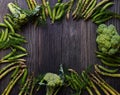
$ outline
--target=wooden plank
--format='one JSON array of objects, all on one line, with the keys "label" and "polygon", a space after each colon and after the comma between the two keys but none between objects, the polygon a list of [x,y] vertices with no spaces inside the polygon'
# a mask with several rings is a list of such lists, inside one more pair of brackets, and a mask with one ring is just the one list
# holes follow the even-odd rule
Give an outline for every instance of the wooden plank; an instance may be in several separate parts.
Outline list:
[{"label": "wooden plank", "polygon": [[[96,36],[96,30],[97,26],[90,21],[86,22],[82,20],[78,21],[73,21],[72,19],[68,21],[64,20],[58,23],[53,24],[52,25],[48,19],[48,23],[44,26],[41,26],[36,28],[32,25],[34,24],[28,24],[22,28],[21,33],[22,35],[26,36],[26,38],[28,42],[29,43],[24,46],[28,49],[29,55],[26,59],[27,59],[27,64],[29,71],[30,72],[34,72],[36,77],[39,73],[53,72],[58,73],[59,65],[62,64],[66,67],[68,68],[72,68],[79,72],[79,73],[90,65],[94,64],[99,63],[99,60],[95,57],[96,44],[95,40]],[[3,16],[8,12],[7,5],[9,2],[13,2],[15,0],[0,0],[0,21],[4,20],[3,19]],[[107,77],[106,80],[109,83],[118,91],[120,91],[120,84],[119,79],[112,79]],[[3,79],[5,80],[0,81],[0,95],[6,86],[9,80],[9,76],[8,76]],[[111,10],[120,13],[120,0],[114,0],[115,4],[115,6],[111,8]],[[108,24],[108,25],[112,23],[116,26],[120,34],[120,21],[114,19],[107,22],[105,23]],[[25,1],[26,0],[17,0],[18,4],[23,8],[27,8]],[[12,95],[17,95],[17,93],[19,88],[17,85],[13,90],[11,94]],[[9,51],[0,51],[0,58],[8,52]],[[56,0],[50,0],[51,4],[53,5]],[[37,94],[45,95],[44,91]],[[63,92],[62,95],[67,95],[66,92]],[[82,95],[86,95],[88,94],[84,94]],[[37,1],[40,2],[40,0]]]}]

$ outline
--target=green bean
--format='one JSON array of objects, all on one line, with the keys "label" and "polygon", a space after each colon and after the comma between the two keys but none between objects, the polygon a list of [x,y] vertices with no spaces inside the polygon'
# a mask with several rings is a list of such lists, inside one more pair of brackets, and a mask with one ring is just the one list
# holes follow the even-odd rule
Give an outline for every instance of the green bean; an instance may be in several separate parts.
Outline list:
[{"label": "green bean", "polygon": [[23,76],[21,80],[21,81],[22,86],[25,82],[28,74],[28,72],[27,68],[25,68]]},{"label": "green bean", "polygon": [[0,74],[1,74],[6,70],[12,66],[16,65],[17,63],[18,62],[14,62],[12,63],[11,63],[6,66],[0,70]]},{"label": "green bean", "polygon": [[0,79],[1,79],[5,76],[10,72],[17,68],[18,67],[20,66],[14,66],[10,68],[0,75]]},{"label": "green bean", "polygon": [[13,34],[15,33],[15,31],[11,24],[5,19],[4,20],[5,24],[8,26]]},{"label": "green bean", "polygon": [[102,0],[102,1],[97,4],[97,5],[90,9],[92,10],[88,11],[90,12],[85,15],[85,19],[87,19],[91,16],[94,11],[95,10],[100,6],[109,1],[110,0]]},{"label": "green bean", "polygon": [[18,38],[24,39],[25,37],[17,33],[14,34],[10,33],[9,34],[11,35]]},{"label": "green bean", "polygon": [[96,5],[97,1],[95,0],[94,1],[92,5],[85,14],[84,16],[86,20],[87,19],[89,14],[91,15],[92,14],[94,10],[93,10]]},{"label": "green bean", "polygon": [[107,21],[113,17],[111,16],[108,17],[94,22],[97,24],[101,24],[105,22],[106,21]]},{"label": "green bean", "polygon": [[15,46],[15,48],[20,50],[26,53],[28,51],[26,49],[21,46],[17,45],[13,45],[14,48]]},{"label": "green bean", "polygon": [[92,0],[86,8],[82,14],[83,17],[90,8],[95,0]]},{"label": "green bean", "polygon": [[99,11],[102,12],[105,10],[107,10],[105,9],[114,4],[113,2],[109,2],[103,7],[101,7],[103,8]]},{"label": "green bean", "polygon": [[58,16],[60,14],[64,7],[64,3],[60,3],[60,4],[57,10],[56,11],[56,16]]},{"label": "green bean", "polygon": [[116,63],[120,63],[120,60],[118,59],[113,58],[106,56],[101,55],[97,55],[98,58],[105,60],[109,62]]},{"label": "green bean", "polygon": [[37,4],[35,0],[30,0],[30,2],[33,10],[37,5]]},{"label": "green bean", "polygon": [[0,23],[0,27],[7,27],[6,24],[2,23]]},{"label": "green bean", "polygon": [[63,16],[65,12],[64,10],[61,10],[60,14],[54,18],[57,20],[61,19],[62,15]]},{"label": "green bean", "polygon": [[8,58],[8,60],[14,60],[25,56],[29,54],[26,53],[25,54],[21,54]]},{"label": "green bean", "polygon": [[6,95],[9,95],[10,92],[18,80],[20,79],[24,72],[24,70],[21,71],[21,72],[13,82],[10,86],[6,92]]},{"label": "green bean", "polygon": [[53,9],[52,16],[52,23],[54,23],[56,14],[56,11],[60,4],[61,3],[56,3],[56,4]]},{"label": "green bean", "polygon": [[15,41],[19,41],[24,43],[28,42],[25,40],[20,38],[12,37],[14,36],[9,35],[9,39],[10,38]]},{"label": "green bean", "polygon": [[112,70],[104,67],[100,65],[97,65],[100,69],[108,73],[115,73],[120,69],[114,69]]},{"label": "green bean", "polygon": [[42,4],[45,6],[45,10],[46,16],[48,16],[48,12],[47,7],[46,0],[42,0]]},{"label": "green bean", "polygon": [[102,59],[101,62],[106,65],[108,66],[115,67],[120,67],[120,64],[111,63],[106,61]]},{"label": "green bean", "polygon": [[16,49],[13,49],[12,52],[11,52],[2,58],[2,60],[8,59],[10,57],[16,52]]},{"label": "green bean", "polygon": [[107,13],[105,12],[101,12],[97,14],[92,18],[92,22],[93,20],[94,22],[98,20],[99,18],[100,20],[102,19],[98,17],[102,17]]},{"label": "green bean", "polygon": [[3,39],[3,41],[7,41],[6,40],[8,36],[8,28],[6,28]]},{"label": "green bean", "polygon": [[120,77],[120,74],[113,74],[100,71],[100,70],[97,66],[96,64],[95,66],[94,66],[96,71],[102,75],[113,77]]},{"label": "green bean", "polygon": [[20,68],[21,67],[17,67],[14,71],[11,76],[11,79],[15,77],[15,76],[18,72]]}]

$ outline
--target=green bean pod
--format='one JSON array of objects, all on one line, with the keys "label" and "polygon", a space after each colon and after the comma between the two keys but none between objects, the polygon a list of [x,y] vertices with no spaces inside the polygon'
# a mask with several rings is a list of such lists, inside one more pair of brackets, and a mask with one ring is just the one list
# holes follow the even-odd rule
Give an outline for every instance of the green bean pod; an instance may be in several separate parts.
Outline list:
[{"label": "green bean pod", "polygon": [[5,33],[2,29],[1,33],[0,42],[2,42],[4,37],[4,33]]},{"label": "green bean pod", "polygon": [[97,65],[98,67],[99,68],[104,71],[108,73],[115,73],[120,69],[113,69],[113,70],[106,68],[101,65]]},{"label": "green bean pod", "polygon": [[91,89],[89,89],[91,88],[87,86],[86,88],[88,92],[90,95],[94,95]]}]

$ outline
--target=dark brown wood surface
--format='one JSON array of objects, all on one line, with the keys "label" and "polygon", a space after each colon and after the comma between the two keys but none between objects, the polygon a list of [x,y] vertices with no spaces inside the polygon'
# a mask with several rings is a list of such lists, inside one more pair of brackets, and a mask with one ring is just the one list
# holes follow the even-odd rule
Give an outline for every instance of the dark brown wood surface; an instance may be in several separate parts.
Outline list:
[{"label": "dark brown wood surface", "polygon": [[[34,72],[36,76],[42,73],[51,72],[59,73],[58,72],[60,63],[61,65],[62,63],[65,67],[74,69],[79,73],[90,65],[93,64],[99,63],[99,61],[96,57],[95,52],[96,48],[97,50],[95,38],[96,40],[96,29],[97,27],[91,20],[87,21],[82,20],[76,21],[74,21],[70,18],[69,22],[65,19],[59,22],[54,23],[56,24],[51,24],[50,20],[48,18],[48,23],[44,26],[40,26],[35,28],[33,24],[30,23],[26,25],[22,28],[20,33],[25,36],[28,42],[25,46],[27,48],[29,55],[30,56],[26,57],[27,63],[26,63],[30,72]],[[0,0],[0,22],[2,22],[3,18],[4,15],[9,12],[7,6],[9,2],[17,1],[19,5],[23,8],[27,8],[27,4],[26,4],[25,0]],[[106,81],[111,85],[118,91],[120,92],[120,79],[105,77]],[[1,80],[0,81],[0,95],[4,89],[6,87],[9,80],[9,74],[8,76]],[[105,23],[108,25],[111,24],[114,24],[119,32],[120,34],[120,20],[113,19]],[[120,0],[114,0],[115,4],[111,9],[110,7],[111,10],[115,12],[120,13]],[[11,94],[12,95],[17,95],[17,93],[19,88],[17,85],[13,90]],[[9,52],[9,50],[7,51],[0,51],[0,58],[4,55]],[[48,0],[53,4],[58,0]],[[65,91],[64,94],[59,94],[62,95],[67,95]],[[45,95],[45,93],[41,93],[41,95]],[[40,0],[36,1],[40,3]],[[88,95],[84,93],[83,95]],[[1,65],[0,68],[2,68]]]}]

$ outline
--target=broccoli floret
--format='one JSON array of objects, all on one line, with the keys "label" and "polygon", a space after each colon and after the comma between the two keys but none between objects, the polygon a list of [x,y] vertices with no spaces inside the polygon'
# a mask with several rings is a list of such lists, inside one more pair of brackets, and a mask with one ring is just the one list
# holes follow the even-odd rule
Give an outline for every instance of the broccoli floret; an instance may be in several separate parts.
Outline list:
[{"label": "broccoli floret", "polygon": [[[46,86],[46,95],[53,95],[53,94],[55,91],[55,89],[61,87],[63,84],[63,80],[60,78],[61,77],[56,74],[52,73],[49,73],[45,74],[45,75],[42,80],[39,84],[45,84]],[[57,94],[57,93],[56,92],[56,94]]]},{"label": "broccoli floret", "polygon": [[98,45],[98,49],[102,52],[106,54],[111,55],[116,54],[114,53],[118,52],[120,45],[119,46],[120,42],[120,37],[114,25],[110,24],[112,25],[106,26],[105,24],[101,24],[101,26],[100,24],[97,30],[97,34],[98,32],[97,36],[96,41]]}]

